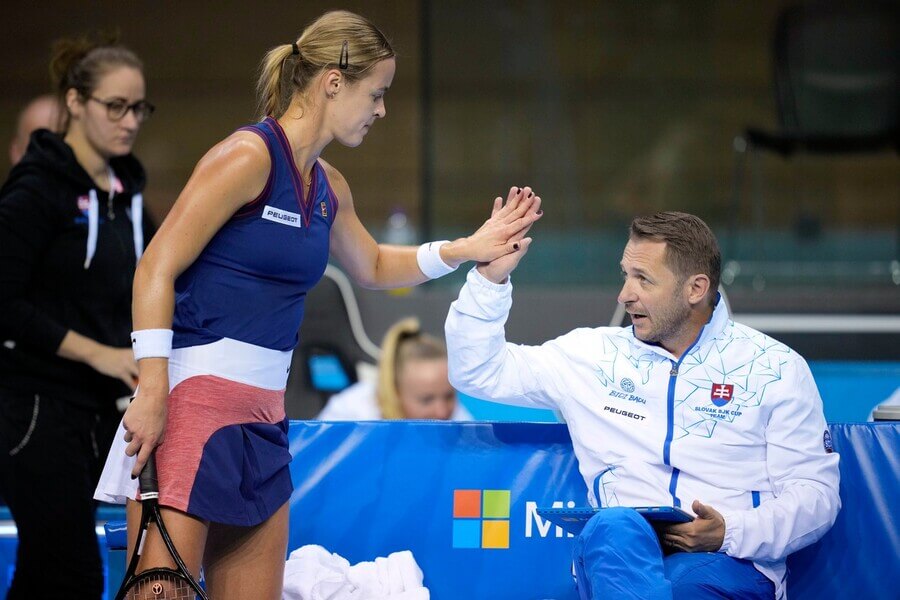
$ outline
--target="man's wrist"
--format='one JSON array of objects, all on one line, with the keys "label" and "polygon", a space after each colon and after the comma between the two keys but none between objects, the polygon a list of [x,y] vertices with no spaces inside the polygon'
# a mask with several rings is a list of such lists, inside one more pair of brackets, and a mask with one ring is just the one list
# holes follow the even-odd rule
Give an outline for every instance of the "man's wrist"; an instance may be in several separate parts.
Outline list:
[{"label": "man's wrist", "polygon": [[743,521],[739,515],[739,511],[731,512],[724,512],[723,510],[722,515],[724,523],[724,533],[721,545],[719,551],[723,552],[729,555],[736,550],[742,530]]},{"label": "man's wrist", "polygon": [[509,280],[509,274],[505,273],[497,274],[492,272],[490,263],[479,263],[476,268],[476,269],[481,276],[490,282],[497,285],[505,285]]}]

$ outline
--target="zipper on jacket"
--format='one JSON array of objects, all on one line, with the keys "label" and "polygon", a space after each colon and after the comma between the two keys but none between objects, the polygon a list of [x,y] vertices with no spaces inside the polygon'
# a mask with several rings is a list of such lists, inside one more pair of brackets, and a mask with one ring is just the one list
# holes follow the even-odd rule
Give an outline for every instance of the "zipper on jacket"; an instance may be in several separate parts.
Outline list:
[{"label": "zipper on jacket", "polygon": [[108,185],[109,189],[108,190],[107,215],[109,220],[114,220],[115,216],[113,203],[113,199],[116,194],[116,190],[115,188],[117,180],[111,166],[107,166]]},{"label": "zipper on jacket", "polygon": [[[670,376],[667,395],[667,429],[663,449],[663,458],[664,464],[671,467],[671,460],[670,453],[674,430],[674,397],[678,371],[681,361],[688,353],[685,352],[677,362],[673,361],[669,376]],[[679,470],[672,467],[669,489],[673,502],[673,506],[677,507],[681,506],[680,500],[676,495],[677,482]]]},{"label": "zipper on jacket", "polygon": [[[705,328],[705,326],[699,332],[697,337],[677,361],[670,360],[672,367],[669,374],[669,381],[667,397],[667,430],[663,448],[663,458],[664,464],[671,467],[671,447],[674,431],[674,400],[676,383],[681,363],[699,341]],[[669,489],[673,502],[673,506],[680,507],[681,505],[680,499],[676,496],[677,483],[680,472],[678,468],[672,468]]]}]

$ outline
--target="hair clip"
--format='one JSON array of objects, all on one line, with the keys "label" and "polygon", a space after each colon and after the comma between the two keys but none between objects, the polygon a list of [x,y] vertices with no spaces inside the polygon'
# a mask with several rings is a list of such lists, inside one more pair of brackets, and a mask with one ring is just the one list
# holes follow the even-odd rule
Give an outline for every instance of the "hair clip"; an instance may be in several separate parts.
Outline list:
[{"label": "hair clip", "polygon": [[346,40],[342,43],[342,47],[338,66],[342,70],[348,69],[349,65],[349,58],[348,41]]},{"label": "hair clip", "polygon": [[300,54],[299,48],[297,43],[296,42],[292,42],[291,44],[292,48],[292,55],[296,56]]}]

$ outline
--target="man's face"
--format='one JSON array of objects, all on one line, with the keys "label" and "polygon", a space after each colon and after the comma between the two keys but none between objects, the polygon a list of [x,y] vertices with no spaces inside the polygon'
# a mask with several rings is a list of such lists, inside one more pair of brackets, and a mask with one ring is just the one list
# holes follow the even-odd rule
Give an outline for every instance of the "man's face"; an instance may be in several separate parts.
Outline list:
[{"label": "man's face", "polygon": [[54,131],[58,128],[59,112],[59,102],[54,96],[46,95],[38,98],[29,103],[20,116],[16,136],[12,141],[10,147],[10,162],[13,166],[18,163],[26,151],[32,132],[38,129],[43,128]]},{"label": "man's face", "polygon": [[624,250],[621,265],[624,282],[617,301],[623,304],[631,317],[636,337],[645,342],[659,344],[669,349],[672,341],[678,340],[688,324],[691,312],[686,285],[666,264],[666,243],[642,239],[630,239]]}]

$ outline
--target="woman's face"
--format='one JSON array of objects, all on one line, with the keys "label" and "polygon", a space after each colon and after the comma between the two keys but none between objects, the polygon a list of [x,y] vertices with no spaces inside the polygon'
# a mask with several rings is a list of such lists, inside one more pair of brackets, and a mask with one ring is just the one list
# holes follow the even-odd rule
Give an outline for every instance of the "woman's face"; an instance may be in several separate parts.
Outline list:
[{"label": "woman's face", "polygon": [[331,114],[335,139],[345,146],[355,147],[362,143],[364,137],[377,118],[383,118],[386,114],[384,96],[391,84],[395,73],[396,65],[395,59],[391,58],[376,63],[368,76],[352,84],[344,84],[334,96],[329,106]]},{"label": "woman's face", "polygon": [[89,145],[99,154],[105,158],[125,155],[131,152],[141,121],[134,109],[127,109],[122,117],[116,120],[110,117],[109,105],[113,105],[113,110],[124,105],[129,107],[145,99],[145,85],[144,78],[140,70],[127,66],[119,66],[113,68],[100,77],[96,87],[88,98],[82,99],[73,94],[67,101],[71,115],[70,130],[75,127],[80,127]]},{"label": "woman's face", "polygon": [[449,420],[456,406],[456,393],[448,379],[448,367],[446,359],[434,359],[432,360],[410,360],[403,366],[397,378],[397,390],[404,417],[410,419],[426,419]]}]

